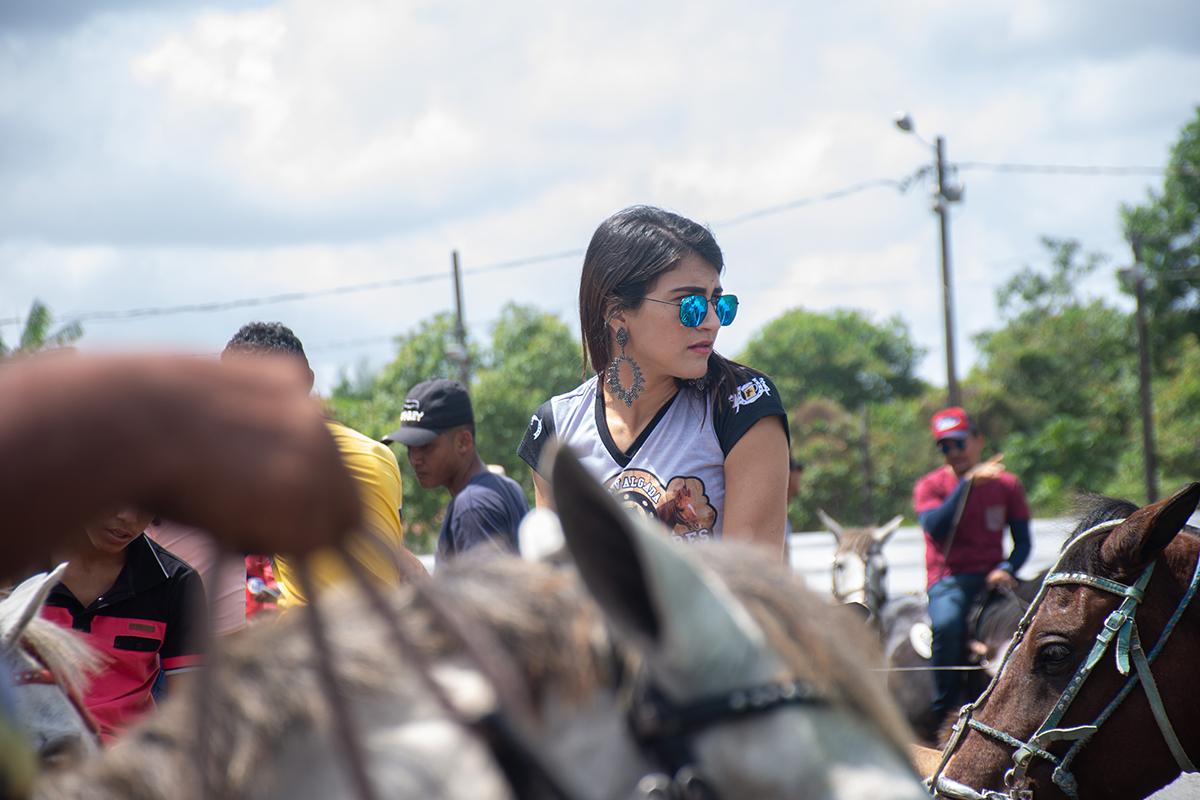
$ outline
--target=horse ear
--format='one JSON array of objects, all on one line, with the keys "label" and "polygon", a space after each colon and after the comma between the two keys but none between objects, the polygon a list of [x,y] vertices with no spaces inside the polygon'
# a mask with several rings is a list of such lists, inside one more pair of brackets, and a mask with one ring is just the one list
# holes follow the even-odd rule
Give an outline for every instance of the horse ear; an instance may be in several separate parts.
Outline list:
[{"label": "horse ear", "polygon": [[[1104,563],[1113,566],[1140,569],[1156,559],[1186,524],[1200,502],[1200,481],[1191,484],[1168,499],[1140,510],[1130,517],[1140,517],[1135,524],[1126,523],[1117,528],[1103,543],[1100,553]],[[1148,519],[1141,515],[1149,513]]]},{"label": "horse ear", "polygon": [[37,615],[51,590],[60,580],[68,565],[64,562],[49,573],[39,573],[27,579],[15,588],[2,604],[4,612],[0,614],[0,650],[7,650],[15,646],[19,641],[26,628]]},{"label": "horse ear", "polygon": [[761,630],[723,584],[686,551],[687,546],[672,542],[663,527],[621,507],[587,472],[568,448],[562,447],[552,454],[552,489],[567,546],[583,582],[615,629],[647,646],[647,665],[661,677],[663,691],[689,696],[717,693],[767,680],[777,667],[768,656]]},{"label": "horse ear", "polygon": [[839,543],[841,541],[844,531],[843,527],[835,520],[830,517],[823,509],[817,508],[817,514],[822,523],[832,534]]},{"label": "horse ear", "polygon": [[881,545],[885,544],[890,537],[898,530],[903,520],[902,515],[897,515],[882,526],[875,528],[872,534],[875,541]]}]

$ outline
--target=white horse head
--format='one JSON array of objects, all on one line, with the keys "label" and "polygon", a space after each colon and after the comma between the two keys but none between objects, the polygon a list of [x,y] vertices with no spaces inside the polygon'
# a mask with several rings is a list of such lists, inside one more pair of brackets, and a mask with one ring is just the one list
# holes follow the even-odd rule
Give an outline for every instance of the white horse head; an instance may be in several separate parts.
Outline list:
[{"label": "white horse head", "polygon": [[99,665],[99,657],[80,639],[71,632],[40,618],[38,613],[48,594],[61,577],[67,565],[63,564],[51,572],[35,575],[19,585],[0,604],[0,660],[3,668],[12,678],[18,724],[27,734],[44,770],[69,768],[99,749],[96,734],[79,702],[90,675]]},{"label": "white horse head", "polygon": [[877,618],[888,598],[887,582],[888,562],[882,548],[900,526],[903,517],[897,516],[883,525],[847,529],[822,510],[818,509],[818,516],[837,541],[832,566],[832,593],[835,600],[842,603],[859,603],[866,607],[873,618]]}]

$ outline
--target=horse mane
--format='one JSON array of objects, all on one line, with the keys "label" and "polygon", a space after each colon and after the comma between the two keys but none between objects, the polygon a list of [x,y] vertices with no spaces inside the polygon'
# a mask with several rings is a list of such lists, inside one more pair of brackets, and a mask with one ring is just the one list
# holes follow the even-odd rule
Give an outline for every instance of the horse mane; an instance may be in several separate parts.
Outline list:
[{"label": "horse mane", "polygon": [[[81,696],[90,682],[91,676],[103,668],[104,658],[72,631],[40,617],[34,617],[22,631],[21,644],[35,652],[37,657],[52,674],[63,689],[72,695]],[[16,613],[19,609],[8,609],[4,603],[0,603],[0,615]]]},{"label": "horse mane", "polygon": [[1130,501],[1094,493],[1082,493],[1075,499],[1075,512],[1078,519],[1075,527],[1071,532],[1063,546],[1063,550],[1083,532],[1101,523],[1126,517],[1138,510],[1138,506]]},{"label": "horse mane", "polygon": [[[1077,498],[1075,505],[1078,522],[1062,546],[1061,552],[1065,552],[1084,532],[1104,522],[1126,518],[1138,510],[1139,506],[1128,500],[1091,493],[1083,493]],[[1095,572],[1102,569],[1103,565],[1099,562],[1099,537],[1092,546],[1085,547],[1069,554],[1059,568],[1066,571],[1082,569]],[[1200,530],[1190,525],[1185,525],[1181,531],[1190,535],[1196,535]]]},{"label": "horse mane", "polygon": [[[550,698],[582,703],[632,665],[632,657],[613,652],[599,609],[587,598],[575,571],[498,556],[473,557],[469,554],[446,565],[425,588],[440,605],[486,626],[527,683],[534,705]],[[281,752],[283,741],[330,726],[330,710],[314,666],[314,650],[298,613],[286,613],[276,620],[257,624],[224,640],[226,647],[210,662],[212,692],[206,697],[208,784],[220,797],[253,794]],[[801,580],[753,548],[727,545],[693,548],[707,567],[718,574],[751,614],[795,678],[810,681],[830,702],[866,717],[899,752],[906,753],[909,730],[888,697],[885,685],[867,670],[879,660],[879,646],[864,626],[848,623],[839,610],[808,593]],[[200,736],[192,696],[169,699],[160,710],[127,733],[102,759],[93,760],[77,773],[41,787],[43,797],[69,796],[85,787],[97,796],[149,798],[179,797],[180,769],[191,771]],[[357,592],[333,590],[319,601],[335,651],[333,657],[340,684],[351,694],[393,694],[429,709],[432,701],[415,672],[417,657],[395,650],[384,624]],[[407,587],[386,594],[398,623],[428,663],[472,666],[461,646],[426,600]]]}]

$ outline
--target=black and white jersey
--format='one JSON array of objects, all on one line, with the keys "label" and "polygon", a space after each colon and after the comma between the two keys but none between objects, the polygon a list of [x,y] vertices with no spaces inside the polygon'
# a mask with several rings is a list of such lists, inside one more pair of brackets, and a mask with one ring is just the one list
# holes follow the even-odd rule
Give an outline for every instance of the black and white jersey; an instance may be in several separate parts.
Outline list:
[{"label": "black and white jersey", "polygon": [[684,388],[668,401],[625,453],[617,449],[606,424],[604,400],[597,376],[570,392],[550,399],[537,410],[518,449],[518,456],[546,478],[539,468],[541,456],[548,441],[555,438],[571,448],[587,469],[627,506],[656,517],[682,541],[698,541],[721,537],[725,491],[724,458],[754,423],[767,416],[780,416],[787,431],[786,414],[775,386],[764,376],[752,372],[719,412],[710,395]]}]

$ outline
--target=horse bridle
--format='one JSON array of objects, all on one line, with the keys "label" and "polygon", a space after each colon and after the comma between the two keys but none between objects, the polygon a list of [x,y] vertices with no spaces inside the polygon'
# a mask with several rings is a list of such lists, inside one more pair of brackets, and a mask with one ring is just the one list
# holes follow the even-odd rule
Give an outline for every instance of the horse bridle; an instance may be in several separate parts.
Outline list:
[{"label": "horse bridle", "polygon": [[[627,662],[618,651],[611,630],[606,631],[609,664],[615,673],[617,690],[629,689],[625,706],[626,723],[641,750],[649,752],[662,771],[648,773],[639,780],[633,797],[643,800],[721,800],[696,762],[692,739],[711,725],[744,719],[794,705],[824,705],[826,701],[809,682],[798,680],[774,682],[683,702],[674,701],[644,674],[628,677],[625,668]],[[578,793],[569,789],[499,708],[468,725],[485,740],[517,796],[527,796],[523,789],[535,785],[558,800],[577,800]],[[461,712],[448,705],[447,710],[461,718]]]},{"label": "horse bridle", "polygon": [[35,668],[14,671],[11,676],[13,686],[41,685],[56,686],[61,690],[84,722],[91,734],[98,739],[101,731],[98,722],[90,712],[77,692],[59,683],[45,660],[32,645],[22,641],[19,648],[37,664]]},{"label": "horse bridle", "polygon": [[[1078,799],[1078,783],[1070,767],[1079,753],[1140,681],[1141,681],[1157,726],[1182,772],[1198,772],[1181,745],[1170,722],[1151,668],[1200,587],[1200,557],[1188,587],[1148,655],[1142,648],[1135,617],[1155,568],[1155,561],[1145,568],[1132,585],[1082,572],[1059,572],[1058,566],[1070,550],[1094,534],[1110,530],[1122,523],[1123,519],[1104,522],[1083,532],[1064,550],[1020,622],[998,672],[978,699],[962,708],[940,762],[928,782],[935,795],[960,800],[1030,800],[1033,791],[1019,788],[1035,758],[1044,759],[1054,766],[1051,780],[1072,800]],[[973,718],[974,711],[986,700],[1000,679],[1011,656],[1021,642],[1049,586],[1081,584],[1122,597],[1118,607],[1107,615],[1092,647],[1037,730],[1026,741]],[[1013,765],[1004,775],[1007,792],[969,787],[942,776],[942,771],[969,729],[1014,748]],[[1114,641],[1117,670],[1129,678],[1115,696],[1091,723],[1067,728],[1058,727],[1083,685]],[[1060,741],[1073,742],[1062,758],[1047,751],[1050,744]]]},{"label": "horse bridle", "polygon": [[696,765],[692,743],[694,736],[714,724],[748,718],[791,705],[823,705],[826,701],[809,683],[799,680],[778,682],[681,703],[674,702],[651,682],[644,680],[637,682],[627,710],[628,723],[639,745],[653,754],[666,773],[646,775],[639,784],[639,796],[648,800],[715,800],[719,797]]},{"label": "horse bridle", "polygon": [[[395,647],[412,661],[419,679],[452,719],[482,738],[517,797],[530,796],[535,791],[558,800],[578,800],[583,795],[533,745],[527,726],[529,700],[512,687],[513,666],[489,631],[448,607],[423,584],[427,577],[409,574],[398,564],[409,585],[442,627],[462,644],[465,653],[492,687],[495,697],[494,709],[476,717],[465,712],[449,696],[434,677],[433,666],[406,633],[378,587],[367,576],[364,567],[339,547],[342,559],[376,615],[382,619]],[[629,687],[626,720],[638,745],[653,755],[663,772],[646,774],[637,784],[635,797],[645,800],[721,800],[695,763],[692,745],[695,735],[714,724],[760,715],[791,705],[816,705],[828,702],[809,683],[798,680],[774,682],[678,704],[642,675],[627,682],[621,658],[610,631],[607,638],[618,688]],[[367,772],[364,749],[340,695],[330,655],[328,636],[318,605],[317,594],[306,562],[297,564],[297,577],[310,600],[304,615],[317,655],[318,677],[331,704],[331,711],[355,794],[362,800],[372,800],[377,796]],[[208,746],[201,746],[195,756],[202,775]],[[201,699],[208,688],[198,688]]]},{"label": "horse bridle", "polygon": [[863,564],[863,581],[861,585],[848,590],[840,590],[837,584],[836,575],[831,573],[832,593],[835,600],[840,603],[847,602],[846,598],[858,592],[862,592],[865,605],[874,616],[887,600],[886,589],[881,592],[877,592],[872,585],[870,565],[873,556],[882,555],[883,545],[878,542],[873,542],[868,549],[865,558],[860,559]]}]

